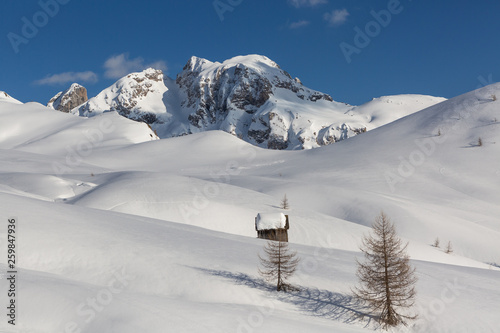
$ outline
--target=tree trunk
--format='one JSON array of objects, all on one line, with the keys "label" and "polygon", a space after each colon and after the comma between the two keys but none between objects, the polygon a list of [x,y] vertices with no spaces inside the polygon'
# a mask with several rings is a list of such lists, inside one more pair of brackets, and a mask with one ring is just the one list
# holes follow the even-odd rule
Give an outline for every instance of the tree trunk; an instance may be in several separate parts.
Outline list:
[{"label": "tree trunk", "polygon": [[278,270],[277,287],[277,291],[281,291],[282,284],[281,279],[281,245],[278,249],[278,259],[279,257],[278,264]]}]

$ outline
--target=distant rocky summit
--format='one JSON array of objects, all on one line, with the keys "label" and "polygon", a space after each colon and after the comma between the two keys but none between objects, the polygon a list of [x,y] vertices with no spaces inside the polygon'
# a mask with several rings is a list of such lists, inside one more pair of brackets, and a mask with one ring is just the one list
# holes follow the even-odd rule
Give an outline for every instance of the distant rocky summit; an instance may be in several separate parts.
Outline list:
[{"label": "distant rocky summit", "polygon": [[74,108],[84,103],[88,100],[86,88],[74,82],[67,90],[62,91],[57,94],[51,99],[46,106],[62,112],[68,113]]},{"label": "distant rocky summit", "polygon": [[49,103],[49,107],[83,117],[91,117],[107,112],[115,112],[130,119],[148,124],[162,139],[211,130],[222,130],[259,147],[273,149],[309,149],[334,143],[362,133],[442,101],[438,98],[420,95],[392,96],[370,102],[360,107],[334,101],[330,95],[307,88],[298,78],[294,78],[271,59],[260,55],[236,56],[221,63],[192,56],[175,79],[169,78],[160,70],[149,68],[141,72],[129,74],[87,101],[85,88],[74,84],[67,90],[56,95]]}]

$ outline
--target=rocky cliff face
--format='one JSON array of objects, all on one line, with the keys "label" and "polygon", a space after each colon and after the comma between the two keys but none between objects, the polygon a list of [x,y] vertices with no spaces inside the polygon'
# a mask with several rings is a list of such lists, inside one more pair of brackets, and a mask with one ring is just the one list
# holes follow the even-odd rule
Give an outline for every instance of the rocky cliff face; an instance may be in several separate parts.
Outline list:
[{"label": "rocky cliff face", "polygon": [[[127,118],[148,123],[162,139],[209,130],[223,130],[259,147],[274,149],[307,149],[334,143],[359,134],[396,119],[402,114],[408,114],[439,102],[431,98],[418,105],[406,98],[401,105],[393,103],[391,98],[359,108],[343,103],[336,102],[328,95],[305,87],[298,78],[294,79],[269,58],[258,55],[236,57],[219,63],[196,57],[191,58],[174,80],[165,76],[161,71],[150,68],[142,72],[129,74],[96,96],[71,111],[75,115],[91,117],[104,112],[115,111]],[[385,105],[394,105],[405,112],[384,113]]]},{"label": "rocky cliff face", "polygon": [[84,103],[88,100],[87,95],[87,90],[82,86],[76,83],[74,83],[66,90],[58,93],[51,99],[47,105],[49,107],[59,111],[68,113],[69,112],[76,107]]},{"label": "rocky cliff face", "polygon": [[294,79],[274,62],[266,57],[253,55],[233,58],[222,63],[214,63],[204,59],[192,57],[177,77],[176,83],[186,97],[181,103],[181,107],[189,112],[188,119],[191,132],[213,129],[223,130],[262,147],[274,149],[303,148],[306,141],[310,141],[314,146],[315,140],[302,130],[308,125],[301,123],[298,116],[292,115],[293,111],[290,104],[296,103],[297,109],[324,108],[326,104],[332,108],[346,109],[346,105],[333,102],[330,96],[304,87],[299,79]]}]

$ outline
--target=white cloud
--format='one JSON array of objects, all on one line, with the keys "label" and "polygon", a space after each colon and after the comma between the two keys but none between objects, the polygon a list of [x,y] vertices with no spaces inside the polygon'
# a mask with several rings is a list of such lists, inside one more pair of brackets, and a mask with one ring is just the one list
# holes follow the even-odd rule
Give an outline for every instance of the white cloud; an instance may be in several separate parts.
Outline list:
[{"label": "white cloud", "polygon": [[58,74],[54,74],[42,79],[33,82],[38,85],[60,85],[64,84],[77,82],[84,83],[94,83],[98,81],[98,75],[91,71],[86,71],[84,72],[66,72]]},{"label": "white cloud", "polygon": [[341,9],[343,10],[335,10],[330,13],[325,13],[324,15],[324,19],[328,22],[330,26],[339,26],[343,24],[347,21],[347,17],[351,14],[345,9]]},{"label": "white cloud", "polygon": [[328,3],[328,1],[326,0],[288,0],[289,3],[293,6],[297,8],[304,7],[314,7],[314,6]]},{"label": "white cloud", "polygon": [[163,70],[161,71],[166,72],[168,69],[168,67],[165,61],[160,60],[146,65],[146,67],[151,67],[158,70]]},{"label": "white cloud", "polygon": [[167,66],[165,62],[160,60],[149,64],[145,64],[143,58],[139,57],[133,59],[129,59],[128,53],[123,53],[118,55],[112,56],[106,60],[103,66],[105,69],[105,77],[113,79],[117,79],[127,75],[132,72],[141,71],[149,67],[151,67],[165,71],[167,70]]},{"label": "white cloud", "polygon": [[297,29],[303,27],[304,27],[310,24],[310,22],[305,20],[300,20],[302,21],[293,22],[289,24],[289,28],[292,29]]}]

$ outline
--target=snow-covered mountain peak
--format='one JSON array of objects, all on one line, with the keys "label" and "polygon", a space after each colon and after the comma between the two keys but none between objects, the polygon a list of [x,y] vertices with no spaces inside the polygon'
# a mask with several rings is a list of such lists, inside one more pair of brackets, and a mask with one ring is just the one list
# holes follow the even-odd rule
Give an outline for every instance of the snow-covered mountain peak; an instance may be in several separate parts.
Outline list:
[{"label": "snow-covered mountain peak", "polygon": [[266,66],[275,68],[280,69],[279,65],[275,62],[267,57],[262,55],[250,54],[252,55],[237,56],[227,60],[222,63],[223,66],[228,67],[236,66],[240,64],[244,64],[245,66],[250,67],[256,68]]},{"label": "snow-covered mountain peak", "polygon": [[84,87],[77,83],[72,83],[69,89],[67,90],[71,91],[75,90],[82,87]]},{"label": "snow-covered mountain peak", "polygon": [[183,71],[189,71],[197,73],[200,73],[203,69],[208,67],[214,64],[218,64],[220,63],[215,63],[203,58],[192,56],[183,68]]},{"label": "snow-covered mountain peak", "polygon": [[266,67],[271,67],[275,68],[280,69],[279,65],[267,57],[265,56],[252,54],[252,55],[237,56],[224,61],[222,63],[218,62],[213,62],[203,58],[192,56],[186,64],[183,69],[183,71],[188,71],[196,73],[200,73],[204,72],[207,73],[214,70],[218,68],[222,68],[226,69],[234,67],[246,67],[256,69],[262,69]]},{"label": "snow-covered mountain peak", "polygon": [[126,76],[127,79],[132,79],[139,83],[145,80],[149,80],[157,82],[163,81],[164,77],[164,74],[162,70],[158,70],[153,68],[148,68],[140,72],[138,72],[132,73]]},{"label": "snow-covered mountain peak", "polygon": [[132,73],[120,79],[111,86],[104,90],[95,97],[90,99],[84,104],[72,110],[73,114],[89,117],[109,111],[116,111],[121,115],[133,120],[145,122],[149,124],[157,122],[162,123],[165,118],[167,110],[163,100],[163,94],[169,90],[165,85],[163,71],[149,68],[141,72]]},{"label": "snow-covered mountain peak", "polygon": [[0,91],[0,102],[6,102],[18,104],[22,104],[22,102],[21,102],[7,94],[5,91]]},{"label": "snow-covered mountain peak", "polygon": [[[330,119],[336,115],[330,111],[340,108],[345,111],[345,104],[337,103],[327,94],[311,90],[303,86],[299,80],[294,79],[273,61],[266,57],[257,55],[237,56],[221,63],[208,61],[200,58],[192,57],[181,73],[177,75],[176,83],[182,96],[180,106],[188,122],[187,133],[217,129],[225,131],[259,146],[276,149],[309,148],[320,144],[303,145],[305,141],[316,142],[317,130],[304,131],[304,127],[310,127],[312,122],[293,125],[296,117],[291,115],[292,109],[297,113],[303,113],[304,118],[314,118],[312,110],[328,109]],[[322,119],[318,124],[326,126],[331,125],[333,121]]]}]

